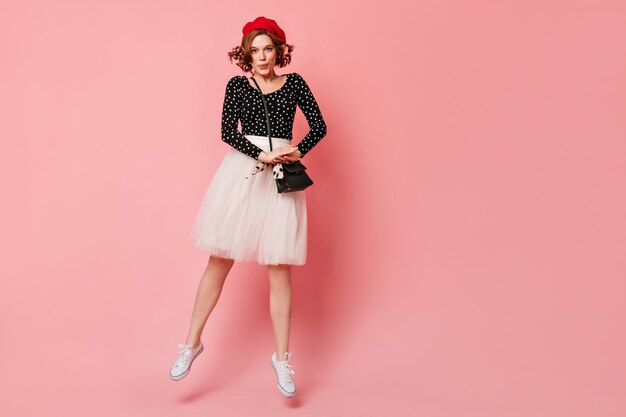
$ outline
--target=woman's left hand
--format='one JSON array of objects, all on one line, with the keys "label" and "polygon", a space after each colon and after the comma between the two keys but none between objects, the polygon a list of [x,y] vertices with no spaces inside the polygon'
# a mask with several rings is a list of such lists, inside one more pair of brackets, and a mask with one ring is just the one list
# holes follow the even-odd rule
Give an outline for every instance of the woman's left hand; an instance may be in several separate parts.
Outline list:
[{"label": "woman's left hand", "polygon": [[296,161],[300,159],[302,155],[300,151],[297,149],[293,152],[288,154],[282,155],[282,156],[278,158],[283,162],[289,162]]}]

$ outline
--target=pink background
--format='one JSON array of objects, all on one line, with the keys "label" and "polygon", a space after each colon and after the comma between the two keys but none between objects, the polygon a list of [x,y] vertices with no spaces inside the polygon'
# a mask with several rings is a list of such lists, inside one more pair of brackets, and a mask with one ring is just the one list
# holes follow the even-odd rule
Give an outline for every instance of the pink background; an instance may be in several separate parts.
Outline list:
[{"label": "pink background", "polygon": [[[248,1],[4,1],[0,1],[0,173],[2,204],[0,220],[0,414],[4,416],[533,416],[622,416],[626,414],[625,379],[626,169],[626,5],[620,1],[429,1],[342,2]],[[273,350],[266,269],[253,263],[236,264],[202,337],[206,348],[185,380],[175,383],[166,376],[186,333],[197,283],[207,260],[188,236],[202,196],[228,145],[218,135],[225,81],[241,72],[225,55],[240,40],[242,25],[260,14],[277,20],[295,46],[293,64],[276,72],[299,72],[311,86],[328,125],[328,134],[305,159],[316,184],[307,191],[310,239],[307,265],[294,268],[294,305],[290,348],[299,392],[291,401],[279,396],[268,359]],[[299,142],[308,127],[299,109],[293,138]]]}]

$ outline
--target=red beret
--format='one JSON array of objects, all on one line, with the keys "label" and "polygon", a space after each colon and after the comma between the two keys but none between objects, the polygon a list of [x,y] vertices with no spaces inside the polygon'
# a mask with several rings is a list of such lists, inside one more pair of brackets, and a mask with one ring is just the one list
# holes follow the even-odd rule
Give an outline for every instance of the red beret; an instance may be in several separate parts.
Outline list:
[{"label": "red beret", "polygon": [[266,29],[273,34],[280,38],[284,42],[286,43],[286,38],[285,33],[278,25],[275,20],[266,18],[261,15],[251,22],[247,22],[244,26],[242,31],[243,33],[242,41],[248,33],[254,29],[260,29],[258,28]]}]

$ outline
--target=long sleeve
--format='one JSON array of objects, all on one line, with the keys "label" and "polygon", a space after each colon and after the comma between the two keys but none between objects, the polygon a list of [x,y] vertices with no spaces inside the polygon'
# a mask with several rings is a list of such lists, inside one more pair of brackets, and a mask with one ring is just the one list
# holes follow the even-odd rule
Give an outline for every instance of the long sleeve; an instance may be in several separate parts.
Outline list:
[{"label": "long sleeve", "polygon": [[240,88],[237,84],[237,76],[230,79],[227,83],[223,105],[221,124],[221,134],[222,140],[234,148],[251,157],[258,160],[258,156],[263,150],[255,145],[240,132],[238,130],[238,123],[241,115]]},{"label": "long sleeve", "polygon": [[303,157],[327,134],[327,128],[319,107],[306,81],[298,74],[295,73],[296,78],[297,104],[301,109],[308,123],[310,129],[302,140],[297,145]]}]

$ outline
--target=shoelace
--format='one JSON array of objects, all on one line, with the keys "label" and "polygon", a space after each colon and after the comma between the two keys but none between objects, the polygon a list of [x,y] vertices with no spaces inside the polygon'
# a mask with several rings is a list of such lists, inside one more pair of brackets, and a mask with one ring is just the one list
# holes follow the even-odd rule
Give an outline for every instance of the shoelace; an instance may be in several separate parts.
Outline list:
[{"label": "shoelace", "polygon": [[192,352],[192,348],[190,345],[184,344],[178,344],[177,347],[182,350],[180,350],[178,360],[177,358],[177,363],[182,364],[180,365],[185,365],[189,362]]},{"label": "shoelace", "polygon": [[[278,361],[279,367],[280,373],[281,371],[281,376],[287,380],[288,382],[292,382],[292,380],[291,375],[295,374],[295,370],[291,369],[292,365],[291,366],[288,362],[291,356],[290,352],[286,352],[285,355],[288,358],[284,361]],[[280,365],[284,365],[285,366],[280,366]]]}]

